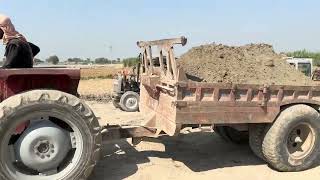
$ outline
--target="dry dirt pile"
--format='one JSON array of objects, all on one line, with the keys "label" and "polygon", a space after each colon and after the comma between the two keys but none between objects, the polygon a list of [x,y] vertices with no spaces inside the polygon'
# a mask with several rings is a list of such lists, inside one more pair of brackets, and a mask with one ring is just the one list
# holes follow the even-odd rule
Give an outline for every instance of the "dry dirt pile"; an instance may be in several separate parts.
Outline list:
[{"label": "dry dirt pile", "polygon": [[204,45],[193,48],[186,53],[182,55],[178,62],[178,66],[183,68],[183,69],[187,74],[188,78],[195,81],[212,82],[235,83],[261,84],[292,85],[313,85],[313,82],[309,78],[286,63],[279,54],[275,53],[272,46],[265,44],[252,44],[236,47],[223,45],[211,44],[209,45]]}]

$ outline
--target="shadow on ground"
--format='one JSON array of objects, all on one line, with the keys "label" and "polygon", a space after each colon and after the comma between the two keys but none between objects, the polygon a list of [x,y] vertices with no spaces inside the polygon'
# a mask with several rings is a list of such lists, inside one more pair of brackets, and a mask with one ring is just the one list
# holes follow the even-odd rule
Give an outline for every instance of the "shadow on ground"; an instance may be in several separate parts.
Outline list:
[{"label": "shadow on ground", "polygon": [[[147,150],[139,152],[125,140],[115,141],[104,145],[103,156],[104,156],[96,167],[93,174],[89,180],[120,180],[135,174],[138,170],[138,164],[148,163],[150,157],[169,158],[173,160],[172,162],[176,161],[181,162],[194,172],[201,172],[221,168],[240,166],[266,164],[254,156],[248,145],[238,145],[225,142],[217,135],[213,133],[201,133],[182,134],[176,137],[163,137],[155,140],[165,145],[165,152],[155,150],[151,151]],[[143,142],[138,146],[144,146]]]}]

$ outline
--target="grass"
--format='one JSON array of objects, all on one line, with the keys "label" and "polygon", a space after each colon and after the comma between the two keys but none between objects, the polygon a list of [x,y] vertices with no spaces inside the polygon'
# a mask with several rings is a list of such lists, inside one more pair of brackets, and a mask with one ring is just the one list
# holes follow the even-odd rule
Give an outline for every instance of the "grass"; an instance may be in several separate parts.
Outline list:
[{"label": "grass", "polygon": [[81,80],[85,80],[96,79],[113,79],[114,77],[114,75],[110,74],[103,76],[96,76],[82,77],[81,75]]}]

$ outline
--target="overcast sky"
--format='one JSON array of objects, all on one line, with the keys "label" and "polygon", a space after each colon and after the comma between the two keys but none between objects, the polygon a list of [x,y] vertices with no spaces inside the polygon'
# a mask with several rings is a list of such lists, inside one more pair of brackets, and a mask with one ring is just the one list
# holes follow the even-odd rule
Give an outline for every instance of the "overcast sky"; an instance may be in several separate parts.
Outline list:
[{"label": "overcast sky", "polygon": [[[139,51],[136,46],[136,41],[175,37],[183,35],[188,38],[188,45],[183,48],[178,48],[178,54],[182,53],[193,46],[214,42],[232,45],[237,45],[255,42],[265,42],[273,45],[277,51],[287,51],[305,48],[314,51],[320,50],[320,1],[314,0],[240,0],[162,0],[54,0],[0,0],[0,13],[10,16],[17,30],[26,36],[28,40],[40,46],[41,50],[39,57],[43,59],[55,54],[64,59],[68,57],[94,58],[99,57],[121,57],[136,56]],[[3,54],[5,46],[0,45],[0,53]]]}]

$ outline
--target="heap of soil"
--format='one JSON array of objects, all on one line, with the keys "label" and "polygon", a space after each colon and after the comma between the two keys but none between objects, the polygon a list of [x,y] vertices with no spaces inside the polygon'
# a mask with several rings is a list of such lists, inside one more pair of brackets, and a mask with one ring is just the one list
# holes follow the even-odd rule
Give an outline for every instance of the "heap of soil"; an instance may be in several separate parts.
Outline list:
[{"label": "heap of soil", "polygon": [[243,84],[254,84],[297,85],[314,85],[313,81],[300,72],[295,69],[284,60],[282,56],[276,53],[271,45],[263,44],[252,44],[241,46],[228,46],[220,44],[210,44],[192,48],[186,53],[182,55],[178,62],[178,67],[182,67],[190,80],[204,82],[217,82]]}]

